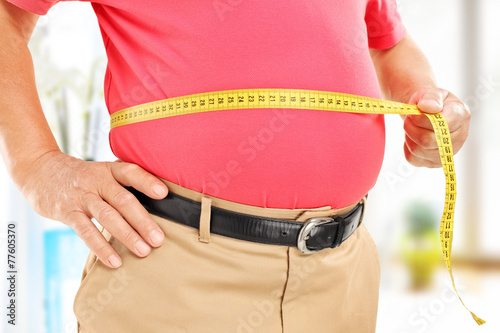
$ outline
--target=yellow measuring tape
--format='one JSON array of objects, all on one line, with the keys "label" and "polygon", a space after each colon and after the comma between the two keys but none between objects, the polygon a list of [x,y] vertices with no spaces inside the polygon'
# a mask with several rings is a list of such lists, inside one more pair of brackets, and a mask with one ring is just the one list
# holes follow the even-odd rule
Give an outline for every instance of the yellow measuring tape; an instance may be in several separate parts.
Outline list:
[{"label": "yellow measuring tape", "polygon": [[[424,114],[414,105],[347,94],[324,91],[283,89],[243,89],[203,93],[178,97],[142,104],[115,112],[111,116],[111,128],[140,122],[168,117],[203,112],[239,109],[268,108],[302,109],[370,114],[387,114],[420,115]],[[446,179],[445,205],[440,225],[440,237],[443,256],[452,281],[455,292],[464,306],[471,314],[476,322],[480,325],[486,323],[466,307],[456,289],[450,262],[453,233],[453,226],[456,197],[456,180],[451,139],[447,123],[444,117],[439,114],[425,114],[432,123],[439,149],[440,156]]]}]

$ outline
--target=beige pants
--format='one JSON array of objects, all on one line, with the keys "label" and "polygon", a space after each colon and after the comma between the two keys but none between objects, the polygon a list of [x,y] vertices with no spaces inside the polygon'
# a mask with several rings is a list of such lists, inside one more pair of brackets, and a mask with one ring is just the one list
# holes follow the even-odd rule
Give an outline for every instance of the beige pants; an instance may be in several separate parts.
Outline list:
[{"label": "beige pants", "polygon": [[380,263],[375,245],[363,224],[351,237],[338,248],[307,255],[302,254],[294,247],[268,245],[233,239],[209,233],[210,205],[250,214],[303,221],[314,216],[329,216],[343,213],[327,206],[309,210],[297,209],[291,210],[254,207],[209,197],[165,180],[170,191],[203,203],[200,219],[201,230],[195,229],[152,215],[154,219],[165,232],[166,240],[160,248],[154,249],[147,258],[138,258],[105,231],[106,236],[122,258],[124,264],[118,269],[107,268],[90,252],[80,288],[75,298],[74,307],[81,333],[180,333],[184,332],[203,333],[209,332],[224,333],[300,333],[322,333],[368,333],[375,332],[380,276]]}]

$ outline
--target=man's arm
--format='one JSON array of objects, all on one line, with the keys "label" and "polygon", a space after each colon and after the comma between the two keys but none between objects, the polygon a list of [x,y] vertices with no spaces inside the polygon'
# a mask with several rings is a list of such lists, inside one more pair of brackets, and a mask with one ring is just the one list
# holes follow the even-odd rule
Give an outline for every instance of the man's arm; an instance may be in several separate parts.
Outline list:
[{"label": "man's arm", "polygon": [[[437,113],[441,112],[448,122],[453,146],[454,153],[458,152],[463,145],[468,135],[470,119],[470,112],[467,106],[458,98],[448,91],[437,87],[431,67],[425,56],[410,36],[406,35],[400,42],[391,48],[383,50],[370,50],[371,55],[377,74],[384,98],[406,103],[417,104],[420,110],[427,113]],[[406,135],[404,148],[406,159],[415,166],[437,167],[441,166],[437,145],[432,127],[426,116],[405,116],[404,121],[404,127]]]},{"label": "man's arm", "polygon": [[62,153],[55,140],[43,113],[36,88],[32,58],[27,45],[39,17],[11,4],[5,0],[0,0],[0,151],[8,172],[18,188],[38,214],[60,221],[72,227],[94,253],[109,267],[118,267],[122,263],[117,253],[94,225],[90,218],[95,217],[107,230],[135,254],[142,257],[148,255],[152,246],[159,246],[163,240],[163,232],[133,195],[122,186],[131,186],[153,198],[159,199],[165,197],[168,189],[158,178],[136,165],[120,161],[110,162],[86,162]]},{"label": "man's arm", "polygon": [[8,171],[16,184],[20,184],[26,175],[22,174],[28,169],[28,164],[34,162],[46,152],[59,150],[41,109],[35,84],[32,60],[27,45],[39,16],[20,10],[7,2],[1,1],[0,6],[0,95],[1,114],[0,121],[1,139],[0,148]]}]

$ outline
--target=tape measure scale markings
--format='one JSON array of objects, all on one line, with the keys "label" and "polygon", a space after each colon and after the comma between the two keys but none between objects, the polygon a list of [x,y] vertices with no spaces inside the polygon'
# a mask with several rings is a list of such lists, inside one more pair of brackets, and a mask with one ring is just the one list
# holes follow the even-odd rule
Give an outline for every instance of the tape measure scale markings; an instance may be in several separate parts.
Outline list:
[{"label": "tape measure scale markings", "polygon": [[146,103],[121,110],[111,114],[111,128],[152,120],[195,113],[204,112],[240,109],[273,108],[300,109],[370,114],[426,115],[431,122],[435,133],[441,161],[446,179],[445,202],[442,218],[440,224],[440,237],[443,256],[455,291],[464,307],[469,311],[478,325],[486,323],[466,307],[456,288],[451,267],[451,254],[455,205],[456,199],[456,179],[451,139],[446,119],[440,114],[430,114],[422,113],[416,106],[397,102],[341,93],[311,90],[277,89],[243,89],[203,93],[183,96]]},{"label": "tape measure scale markings", "polygon": [[410,114],[417,115],[422,113],[413,105],[352,95],[320,91],[273,89],[250,89],[246,90],[236,90],[197,94],[178,97],[143,104],[118,111],[111,115],[111,128],[139,122],[193,113],[236,109],[267,108],[312,109],[317,110],[336,111],[357,113],[388,114]]}]

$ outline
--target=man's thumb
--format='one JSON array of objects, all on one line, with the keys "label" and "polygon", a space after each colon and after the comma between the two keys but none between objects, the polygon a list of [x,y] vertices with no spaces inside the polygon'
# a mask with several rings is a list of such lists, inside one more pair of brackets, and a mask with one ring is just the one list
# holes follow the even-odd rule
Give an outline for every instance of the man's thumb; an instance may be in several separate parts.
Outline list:
[{"label": "man's thumb", "polygon": [[418,92],[414,97],[414,102],[421,111],[427,113],[438,113],[442,111],[444,102],[445,95],[445,91],[441,89],[427,89]]}]

